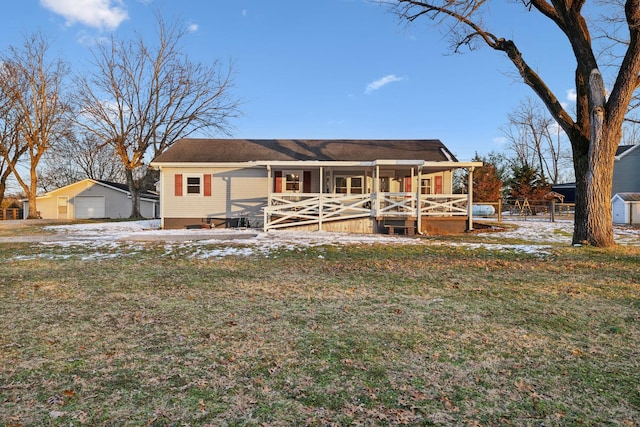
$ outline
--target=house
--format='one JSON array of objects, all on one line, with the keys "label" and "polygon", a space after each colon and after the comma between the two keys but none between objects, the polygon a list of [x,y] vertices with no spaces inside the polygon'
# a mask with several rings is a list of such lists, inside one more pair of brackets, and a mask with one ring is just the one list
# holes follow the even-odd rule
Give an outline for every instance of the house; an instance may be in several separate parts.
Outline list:
[{"label": "house", "polygon": [[612,199],[613,224],[640,224],[640,193],[616,193]]},{"label": "house", "polygon": [[618,193],[627,193],[640,192],[640,145],[620,145],[617,149],[614,162],[613,180],[612,187],[612,196]]},{"label": "house", "polygon": [[[57,189],[36,197],[37,208],[42,219],[53,219],[128,218],[131,213],[131,198],[127,185],[106,181],[90,179],[85,179]],[[140,207],[141,214],[147,218],[156,218],[159,212],[159,198],[157,194],[145,193],[141,196]],[[26,199],[23,203],[24,212],[28,213],[29,207]]]},{"label": "house", "polygon": [[160,170],[161,220],[162,228],[174,228],[206,226],[252,226],[267,230],[294,227],[310,230],[342,231],[368,233],[386,231],[392,233],[400,231],[410,234],[435,228],[434,221],[439,220],[438,228],[472,229],[471,199],[472,188],[465,194],[452,194],[452,172],[460,167],[472,171],[483,162],[462,163],[438,140],[277,140],[233,139],[182,139],[152,161],[151,166]]}]

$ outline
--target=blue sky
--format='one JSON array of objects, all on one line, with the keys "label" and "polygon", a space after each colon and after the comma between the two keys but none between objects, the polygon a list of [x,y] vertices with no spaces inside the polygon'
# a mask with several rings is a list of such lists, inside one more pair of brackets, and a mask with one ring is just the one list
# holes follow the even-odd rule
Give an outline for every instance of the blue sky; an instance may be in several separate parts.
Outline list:
[{"label": "blue sky", "polygon": [[[269,138],[440,139],[462,160],[470,160],[476,151],[481,154],[503,149],[500,127],[507,125],[507,114],[533,92],[516,78],[513,66],[504,55],[486,48],[461,55],[450,55],[445,35],[428,20],[417,21],[408,27],[382,6],[366,0],[13,0],[5,2],[0,22],[3,28],[0,49],[22,42],[26,33],[40,29],[51,40],[52,52],[60,54],[77,73],[89,64],[89,45],[114,33],[119,37],[128,37],[134,30],[153,37],[155,8],[168,20],[178,19],[191,29],[184,46],[192,59],[208,62],[216,59],[235,62],[235,84],[233,95],[243,100],[242,117],[234,121],[233,138]],[[570,103],[570,92],[573,86],[574,61],[568,46],[557,30],[536,13],[530,13],[520,4],[494,4],[486,20],[496,35],[515,40],[528,61],[543,77],[561,100]]]}]

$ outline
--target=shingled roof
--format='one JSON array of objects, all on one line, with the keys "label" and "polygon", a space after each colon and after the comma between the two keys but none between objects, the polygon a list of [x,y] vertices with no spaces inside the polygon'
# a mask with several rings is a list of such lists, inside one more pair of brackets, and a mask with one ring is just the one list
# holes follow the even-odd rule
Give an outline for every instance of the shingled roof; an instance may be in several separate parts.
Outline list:
[{"label": "shingled roof", "polygon": [[181,139],[164,152],[155,158],[152,163],[213,163],[265,161],[364,161],[387,160],[458,161],[440,140],[324,140],[278,139],[274,140],[256,139]]}]

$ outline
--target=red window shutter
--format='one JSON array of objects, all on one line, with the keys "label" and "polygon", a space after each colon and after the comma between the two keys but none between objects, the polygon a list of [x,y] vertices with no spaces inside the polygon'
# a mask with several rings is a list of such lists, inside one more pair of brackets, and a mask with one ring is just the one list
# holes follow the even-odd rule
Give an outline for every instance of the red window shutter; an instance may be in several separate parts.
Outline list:
[{"label": "red window shutter", "polygon": [[183,194],[183,178],[182,174],[176,174],[174,179],[175,185],[174,190],[175,192],[175,196],[182,196]]},{"label": "red window shutter", "polygon": [[274,187],[275,185],[274,192],[279,193],[283,192],[282,191],[282,171],[275,171],[274,174],[275,180]]},{"label": "red window shutter", "polygon": [[409,176],[405,177],[404,178],[404,192],[411,192],[412,190],[412,178]]},{"label": "red window shutter", "polygon": [[303,174],[303,193],[311,193],[311,171],[304,171]]},{"label": "red window shutter", "polygon": [[204,175],[203,186],[204,184],[203,192],[204,196],[211,196],[212,194],[212,178],[211,174],[206,174]]},{"label": "red window shutter", "polygon": [[443,194],[443,180],[442,176],[435,176],[435,194]]}]

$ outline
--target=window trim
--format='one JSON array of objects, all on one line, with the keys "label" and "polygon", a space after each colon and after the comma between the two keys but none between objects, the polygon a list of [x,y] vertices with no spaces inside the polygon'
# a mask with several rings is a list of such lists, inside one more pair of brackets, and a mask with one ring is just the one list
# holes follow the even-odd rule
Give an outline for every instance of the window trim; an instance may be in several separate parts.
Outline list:
[{"label": "window trim", "polygon": [[[302,193],[304,188],[304,174],[303,170],[282,170],[282,184],[281,193]],[[298,177],[298,181],[288,181],[288,175],[295,175]],[[297,190],[291,190],[287,187],[289,187],[289,182],[293,184],[297,184]]]},{"label": "window trim", "polygon": [[[364,175],[333,175],[333,186],[335,194],[365,194],[365,190],[366,180]],[[352,187],[352,179],[360,179],[360,187]],[[345,183],[345,187],[338,187],[337,179],[344,179]],[[338,188],[344,188],[346,192],[338,192]],[[360,191],[355,193],[351,190],[355,188],[359,189]]]},{"label": "window trim", "polygon": [[[184,190],[183,194],[188,197],[195,197],[203,195],[203,174],[185,174],[184,177]],[[190,187],[196,186],[192,184],[190,186],[189,181],[191,179],[195,179],[196,177],[198,180],[198,193],[189,191]]]}]

